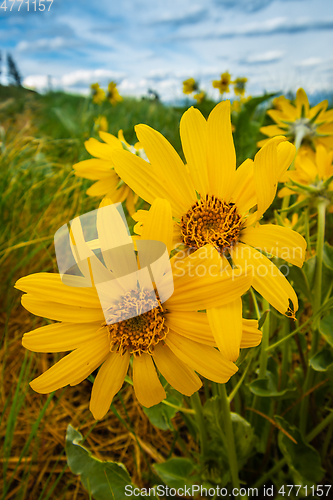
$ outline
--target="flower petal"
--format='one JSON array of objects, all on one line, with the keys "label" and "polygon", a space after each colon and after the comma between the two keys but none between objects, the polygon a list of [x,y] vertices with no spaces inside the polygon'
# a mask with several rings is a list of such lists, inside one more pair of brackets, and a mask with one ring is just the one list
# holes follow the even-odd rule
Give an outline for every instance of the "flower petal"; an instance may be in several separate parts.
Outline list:
[{"label": "flower petal", "polygon": [[98,308],[91,308],[73,305],[69,305],[45,300],[46,299],[36,298],[35,295],[26,294],[22,296],[21,302],[23,307],[33,314],[53,320],[74,323],[78,323],[95,322],[100,321],[101,325],[105,320],[101,306]]},{"label": "flower petal", "polygon": [[168,141],[158,132],[147,125],[136,125],[135,130],[139,140],[143,147],[155,171],[161,179],[167,188],[171,189],[177,192],[185,212],[197,198],[193,185],[188,172],[186,168],[178,154]]},{"label": "flower petal", "polygon": [[258,225],[255,227],[249,227],[242,231],[240,238],[241,241],[247,244],[257,248],[264,252],[281,258],[288,262],[302,268],[305,258],[306,242],[304,238],[298,233],[289,228],[271,224],[266,224],[264,225]]},{"label": "flower petal", "polygon": [[99,135],[100,137],[103,141],[114,149],[123,149],[123,147],[120,140],[115,136],[109,133],[101,131],[99,131]]},{"label": "flower petal", "polygon": [[109,352],[109,342],[107,333],[103,331],[94,339],[77,348],[76,350],[64,357],[44,373],[30,383],[30,385],[34,391],[44,394],[54,391],[71,383],[79,379],[83,380],[91,374],[105,359]]},{"label": "flower petal", "polygon": [[99,142],[97,139],[93,138],[88,139],[90,140],[85,141],[85,146],[87,151],[93,156],[100,159],[112,161],[112,157],[111,154],[113,147],[112,149],[109,145]]},{"label": "flower petal", "polygon": [[259,345],[262,339],[262,332],[258,328],[258,320],[249,320],[243,319],[243,326],[241,342],[240,347],[243,348],[255,347],[255,346]]},{"label": "flower petal", "polygon": [[[231,256],[233,261],[241,271],[253,275],[253,279],[252,286],[274,307],[283,314],[293,317],[298,308],[298,301],[296,293],[286,278],[274,264],[265,256],[250,246],[239,243],[231,249]],[[292,304],[293,310],[291,309]]]},{"label": "flower petal", "polygon": [[207,168],[207,159],[206,155],[207,149],[207,122],[199,110],[191,107],[182,116],[180,124],[180,133],[183,149],[187,164],[195,189],[202,195],[203,195],[209,192],[209,184]]},{"label": "flower petal", "polygon": [[154,360],[157,367],[163,376],[171,386],[181,393],[187,396],[191,396],[195,392],[201,388],[202,384],[200,378],[196,375],[194,371],[181,361],[167,346],[160,343],[154,348]]},{"label": "flower petal", "polygon": [[94,382],[91,395],[90,406],[90,410],[96,420],[102,419],[108,411],[114,397],[122,387],[129,365],[130,355],[127,350],[123,356],[121,356],[116,352],[109,353],[108,357],[100,368]]},{"label": "flower petal", "polygon": [[281,142],[277,147],[277,169],[278,171],[277,176],[279,181],[288,169],[295,156],[296,150],[295,146],[291,142],[285,141],[287,142]]},{"label": "flower petal", "polygon": [[15,284],[15,288],[30,294],[36,299],[65,304],[68,306],[74,306],[101,309],[100,302],[95,287],[81,286],[86,281],[84,277],[66,275],[66,283],[71,283],[72,287],[63,283],[59,274],[55,273],[36,273],[20,278]]},{"label": "flower petal", "polygon": [[110,161],[95,159],[89,159],[77,163],[73,165],[74,170],[76,176],[81,177],[88,179],[94,180],[103,179],[108,179],[111,175],[116,175],[112,168],[112,164]]},{"label": "flower petal", "polygon": [[243,214],[247,212],[252,207],[257,204],[257,198],[255,185],[254,180],[254,173],[253,160],[247,159],[240,165],[236,171],[235,176],[235,186],[232,194],[232,198],[237,208],[237,213]]},{"label": "flower petal", "polygon": [[133,361],[133,383],[136,396],[141,405],[148,408],[159,403],[166,398],[166,394],[160,382],[151,356],[148,354],[143,353],[141,356],[135,357]]},{"label": "flower petal", "polygon": [[309,103],[308,98],[305,92],[301,87],[297,91],[295,102],[297,110],[298,117],[306,117],[308,116],[309,108]]},{"label": "flower petal", "polygon": [[175,189],[168,189],[164,183],[162,178],[156,173],[152,165],[151,165],[141,158],[125,150],[122,151],[114,150],[112,152],[115,169],[120,177],[133,191],[150,204],[158,197],[166,199],[170,202],[174,216],[180,218],[184,211],[184,206],[182,201],[178,198],[178,194]]},{"label": "flower petal", "polygon": [[219,383],[226,383],[230,378],[238,369],[236,365],[223,357],[221,353],[214,348],[195,342],[170,331],[167,336],[165,341],[167,345],[180,360],[206,378]]},{"label": "flower petal", "polygon": [[167,246],[169,255],[172,249],[173,229],[172,211],[170,203],[166,200],[157,198],[153,203],[150,209],[147,213],[141,232],[141,238],[147,240],[157,240],[163,242]]},{"label": "flower petal", "polygon": [[172,310],[170,313],[166,315],[166,326],[175,332],[199,343],[202,343],[213,346],[217,346],[211,330],[206,313],[196,312],[178,311]]},{"label": "flower petal", "polygon": [[231,127],[230,108],[230,101],[224,101],[215,106],[208,118],[208,130],[207,151],[208,173],[210,185],[210,192],[228,202],[232,193],[232,189],[235,181],[236,161],[235,151]]},{"label": "flower petal", "polygon": [[101,328],[101,322],[97,322],[95,323],[80,324],[66,323],[58,323],[52,324],[38,328],[23,335],[22,344],[25,348],[35,352],[66,352],[77,348],[86,342],[94,339]]},{"label": "flower petal", "polygon": [[242,301],[240,297],[226,305],[218,308],[207,309],[207,316],[217,345],[223,356],[231,361],[236,361],[238,358],[242,335]]}]

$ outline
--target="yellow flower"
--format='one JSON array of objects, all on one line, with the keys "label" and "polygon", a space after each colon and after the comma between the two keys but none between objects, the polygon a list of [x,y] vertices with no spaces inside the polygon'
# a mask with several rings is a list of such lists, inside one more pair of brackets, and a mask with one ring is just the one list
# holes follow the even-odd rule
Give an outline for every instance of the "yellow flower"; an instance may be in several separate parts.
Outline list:
[{"label": "yellow flower", "polygon": [[95,129],[98,131],[107,132],[108,128],[108,123],[107,118],[103,115],[99,115],[98,117],[94,119]]},{"label": "yellow flower", "polygon": [[206,96],[206,93],[204,91],[200,91],[200,92],[194,95],[194,99],[196,99],[197,103],[198,104],[202,103],[204,100]]},{"label": "yellow flower", "polygon": [[243,77],[238,77],[240,78],[235,78],[237,79],[233,82],[234,84],[234,91],[235,95],[243,96],[245,93],[245,85],[248,80],[247,78]]},{"label": "yellow flower", "polygon": [[[20,278],[14,287],[27,293],[22,296],[22,305],[31,313],[60,322],[48,325],[24,334],[22,343],[27,349],[38,352],[60,352],[73,351],[29,384],[34,391],[45,394],[68,385],[77,385],[102,364],[92,388],[90,409],[96,419],[102,419],[107,412],[114,396],[121,389],[132,357],[132,375],[135,394],[141,404],[147,408],[162,401],[167,396],[157,374],[156,367],[170,385],[183,394],[189,396],[199,389],[202,384],[195,371],[210,380],[223,384],[237,371],[238,367],[214,348],[215,344],[206,314],[196,311],[210,307],[220,307],[239,298],[250,286],[251,278],[245,275],[237,276],[225,273],[216,278],[194,272],[203,264],[216,264],[219,258],[215,249],[206,247],[199,250],[182,261],[177,260],[177,267],[172,263],[174,290],[173,295],[163,303],[158,299],[157,307],[151,308],[151,293],[145,285],[138,288],[137,280],[123,281],[118,293],[106,294],[110,304],[109,311],[119,317],[127,313],[132,304],[135,308],[148,306],[147,312],[112,324],[106,324],[96,287],[78,287],[85,277],[73,276],[68,277],[75,286],[68,286],[63,283],[59,274],[40,273]],[[163,242],[170,251],[172,243],[172,219],[170,206],[166,200],[156,200],[148,213],[143,234],[144,238]],[[103,268],[111,277],[116,268],[112,256],[106,250],[114,247],[115,239],[113,214],[101,210],[97,211],[97,224],[98,240],[107,268]],[[251,347],[260,343],[261,335],[255,320],[243,320],[241,347]],[[90,270],[100,262],[94,254],[75,232],[72,225],[74,245],[86,245],[83,249],[87,257]],[[129,237],[125,225],[117,223],[117,237],[124,243]],[[117,253],[117,264],[121,256]]]},{"label": "yellow flower", "polygon": [[96,83],[91,85],[92,93],[92,97],[93,103],[100,105],[105,99],[106,98],[105,91],[101,88],[100,87],[98,83]]},{"label": "yellow flower", "polygon": [[[275,199],[278,178],[286,171],[294,156],[295,147],[282,137],[273,139],[258,152],[254,160],[248,159],[236,171],[236,160],[231,128],[229,100],[216,105],[206,121],[200,111],[192,107],[184,113],[179,126],[186,166],[173,148],[161,134],[146,125],[137,125],[136,133],[148,156],[150,165],[138,158],[123,151],[114,151],[112,155],[117,173],[137,194],[149,203],[153,203],[157,197],[169,200],[175,222],[174,240],[195,251],[208,243],[219,251],[225,269],[228,264],[226,256],[231,258],[235,266],[242,270],[248,269],[253,275],[253,287],[281,313],[293,317],[298,308],[298,301],[294,290],[286,278],[270,260],[256,248],[300,267],[304,261],[306,242],[299,234],[287,228],[271,224],[261,225],[257,222]],[[239,351],[240,327],[238,322],[241,315],[241,301],[237,300],[225,307],[207,311],[215,340],[221,352],[229,359],[236,359]],[[140,210],[134,217],[138,222],[136,233],[144,229],[147,212]],[[227,324],[228,336],[224,334]],[[257,205],[257,211],[252,212]]]},{"label": "yellow flower", "polygon": [[190,78],[184,81],[183,82],[183,93],[186,94],[190,94],[195,91],[198,90],[198,86],[197,83],[194,78]]},{"label": "yellow flower", "polygon": [[298,202],[307,198],[326,197],[331,205],[328,209],[331,213],[333,210],[333,163],[333,151],[327,151],[324,146],[318,145],[315,153],[310,147],[301,147],[295,159],[295,169],[286,172],[279,181],[294,184],[294,190],[292,185],[282,188],[279,192],[279,197],[289,196],[293,194],[298,194]]},{"label": "yellow flower", "polygon": [[123,99],[120,95],[117,88],[117,84],[113,81],[108,84],[108,89],[107,98],[111,104],[115,106],[117,103],[122,101]]},{"label": "yellow flower", "polygon": [[228,73],[230,72],[223,72],[225,73],[221,74],[221,79],[219,80],[214,80],[212,83],[213,87],[219,89],[220,94],[223,94],[224,92],[229,93],[230,91],[229,86],[231,83],[231,75]]},{"label": "yellow flower", "polygon": [[134,147],[126,142],[122,129],[118,133],[118,138],[108,133],[100,131],[99,134],[104,143],[92,138],[85,142],[85,146],[88,152],[95,158],[79,162],[73,166],[76,176],[98,181],[85,192],[90,196],[94,196],[98,197],[105,196],[110,199],[115,203],[125,201],[128,212],[131,216],[135,211],[135,205],[139,197],[122,181],[114,170],[111,154],[113,149],[125,149],[145,159],[147,159],[144,151],[138,142]]},{"label": "yellow flower", "polygon": [[[333,149],[333,110],[326,111],[328,104],[327,100],[323,101],[311,108],[306,94],[301,87],[297,92],[295,104],[292,104],[289,100],[282,96],[274,100],[274,104],[277,109],[272,109],[267,112],[270,117],[276,122],[276,125],[263,126],[260,130],[263,134],[269,137],[273,137],[277,135],[284,135],[290,140],[294,142],[298,146],[305,143],[310,145],[314,148],[320,144],[329,149]],[[260,147],[266,143],[268,138],[259,142],[258,145]]]}]

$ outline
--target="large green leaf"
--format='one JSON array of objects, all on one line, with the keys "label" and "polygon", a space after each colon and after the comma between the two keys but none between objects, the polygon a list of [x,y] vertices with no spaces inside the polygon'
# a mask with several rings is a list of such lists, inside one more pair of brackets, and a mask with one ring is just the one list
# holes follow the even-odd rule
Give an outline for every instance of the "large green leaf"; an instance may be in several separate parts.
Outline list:
[{"label": "large green leaf", "polygon": [[[142,498],[141,496],[131,494],[135,486],[132,484],[131,479],[124,465],[120,463],[100,460],[95,457],[84,447],[80,443],[83,439],[82,434],[76,430],[70,425],[68,425],[66,437],[66,447],[67,463],[73,473],[81,476],[81,480],[84,486],[95,500],[124,500],[124,498]],[[127,491],[129,494],[124,495]],[[127,490],[124,489],[127,485]]]},{"label": "large green leaf", "polygon": [[302,479],[302,484],[318,484],[324,476],[324,471],[321,466],[321,459],[319,453],[311,445],[306,442],[298,429],[290,424],[280,416],[275,416],[274,418],[281,426],[296,442],[294,442],[285,434],[279,431],[278,440],[279,447],[287,462],[293,476]]},{"label": "large green leaf", "polygon": [[312,368],[316,371],[328,371],[333,372],[333,349],[327,346],[324,346],[316,355],[312,357],[309,363]]},{"label": "large green leaf", "polygon": [[332,312],[320,320],[319,325],[319,330],[321,334],[329,344],[333,347],[333,310]]},{"label": "large green leaf", "polygon": [[333,272],[333,247],[327,242],[325,242],[323,252],[323,261],[326,267],[332,270]]},{"label": "large green leaf", "polygon": [[[143,407],[143,410],[153,425],[163,430],[170,430],[174,429],[171,420],[176,414],[178,410],[168,405],[163,402],[149,408]],[[180,403],[177,398],[167,395],[166,401],[178,407]]]},{"label": "large green leaf", "polygon": [[185,458],[172,458],[160,464],[154,464],[153,467],[159,477],[163,480],[165,484],[171,488],[182,488],[187,485],[193,484],[190,476],[194,473],[195,469],[194,463],[190,460]]},{"label": "large green leaf", "polygon": [[267,370],[265,378],[260,378],[250,383],[249,387],[252,393],[258,396],[262,397],[266,397],[284,399],[292,397],[295,393],[295,389],[288,387],[281,391],[278,390],[278,383],[276,375],[271,372]]}]

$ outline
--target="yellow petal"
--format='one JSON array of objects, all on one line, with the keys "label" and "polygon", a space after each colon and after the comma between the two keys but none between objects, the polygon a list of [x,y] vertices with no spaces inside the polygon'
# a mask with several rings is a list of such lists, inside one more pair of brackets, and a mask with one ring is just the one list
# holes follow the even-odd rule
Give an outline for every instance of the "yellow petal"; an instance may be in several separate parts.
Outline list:
[{"label": "yellow petal", "polygon": [[240,297],[234,301],[224,306],[217,308],[207,309],[207,316],[217,345],[223,356],[231,361],[236,361],[238,358],[242,335],[242,301]]},{"label": "yellow petal", "polygon": [[100,321],[101,325],[105,320],[103,313],[102,308],[91,308],[72,305],[68,305],[55,302],[47,301],[29,294],[23,295],[21,300],[22,306],[26,308],[30,312],[35,315],[58,321],[61,321],[73,323],[78,323],[95,322]]},{"label": "yellow petal", "polygon": [[168,201],[157,198],[153,203],[149,211],[144,223],[141,234],[141,239],[152,240],[157,240],[163,242],[167,246],[169,255],[172,249],[173,225],[171,206]]},{"label": "yellow petal", "polygon": [[130,188],[151,205],[157,197],[166,199],[170,202],[174,216],[180,218],[184,211],[183,203],[178,199],[178,195],[174,189],[168,190],[160,177],[156,173],[151,165],[141,158],[125,150],[121,151],[113,150],[112,154],[116,172]]},{"label": "yellow petal", "polygon": [[265,126],[260,128],[260,132],[269,137],[273,137],[277,135],[283,135],[284,133],[283,129],[280,128],[276,125],[268,125],[270,126]]},{"label": "yellow petal", "polygon": [[222,198],[228,202],[231,196],[235,180],[236,162],[236,157],[232,134],[230,114],[230,101],[224,101],[215,106],[208,118],[208,134],[207,149],[208,173],[210,185],[210,193]]},{"label": "yellow petal", "polygon": [[154,358],[156,366],[168,383],[178,391],[186,396],[190,396],[199,389],[202,385],[200,378],[185,364],[165,345],[159,343],[154,350]]},{"label": "yellow petal", "polygon": [[109,342],[107,333],[104,331],[98,334],[96,338],[79,347],[74,351],[67,355],[41,375],[30,383],[33,390],[43,394],[51,392],[72,383],[80,378],[82,380],[89,376],[105,359],[109,352]]},{"label": "yellow petal", "polygon": [[287,141],[285,142],[281,142],[277,147],[277,168],[278,174],[277,172],[278,182],[280,180],[287,170],[295,157],[296,149],[294,145]]},{"label": "yellow petal", "polygon": [[236,205],[238,213],[243,214],[247,212],[252,207],[257,204],[257,199],[255,186],[254,179],[254,171],[253,162],[251,159],[247,159],[240,165],[236,171],[235,176],[235,186],[232,195],[232,199]]},{"label": "yellow petal", "polygon": [[259,219],[271,204],[273,202],[276,192],[278,180],[277,148],[277,146],[280,142],[285,140],[285,137],[278,136],[269,140],[269,141],[256,155],[254,161],[254,178],[256,189],[258,210],[257,217]]},{"label": "yellow petal", "polygon": [[123,147],[120,140],[115,136],[109,133],[101,131],[99,131],[99,135],[103,141],[114,149],[123,149]]},{"label": "yellow petal", "polygon": [[112,155],[111,155],[113,148],[106,144],[102,143],[97,140],[93,138],[88,139],[90,140],[85,141],[85,146],[87,151],[93,156],[100,159],[112,161]]},{"label": "yellow petal", "polygon": [[241,342],[240,347],[245,348],[254,347],[260,344],[262,337],[262,332],[258,328],[258,321],[254,320],[249,320],[243,319],[243,326]]},{"label": "yellow petal", "polygon": [[258,225],[255,227],[249,227],[242,231],[240,236],[240,240],[245,243],[260,249],[266,253],[279,257],[290,263],[302,268],[305,258],[306,242],[304,238],[298,233],[289,228],[271,224],[266,224],[264,225]]},{"label": "yellow petal", "polygon": [[80,324],[66,323],[58,323],[45,326],[29,332],[23,335],[22,344],[25,348],[35,352],[65,352],[75,349],[86,342],[99,336],[99,330],[101,329],[101,325],[100,321],[95,323]]},{"label": "yellow petal", "polygon": [[186,212],[196,199],[196,194],[192,182],[184,165],[178,154],[168,141],[158,132],[146,125],[141,124],[135,127],[138,138],[144,149],[155,171],[169,189],[177,192],[182,204],[183,210]]},{"label": "yellow petal", "polygon": [[226,383],[230,378],[238,369],[236,365],[223,357],[221,353],[214,348],[193,341],[170,331],[167,336],[165,341],[167,345],[180,360],[206,378],[219,383]]},{"label": "yellow petal", "polygon": [[107,193],[111,193],[113,202],[116,198],[120,198],[124,193],[124,189],[127,186],[121,186],[118,190],[118,186],[120,182],[119,176],[112,170],[111,176],[110,174],[107,179],[103,179],[98,181],[91,186],[86,192],[89,196],[96,196],[100,197],[107,194]]},{"label": "yellow petal", "polygon": [[182,115],[180,126],[180,134],[184,153],[192,180],[195,188],[201,195],[203,195],[209,192],[209,184],[206,160],[207,148],[207,122],[199,110],[192,107]]},{"label": "yellow petal", "polygon": [[36,273],[20,278],[15,284],[15,288],[30,294],[36,299],[43,300],[47,298],[46,302],[55,302],[65,304],[68,306],[74,306],[101,309],[100,303],[96,289],[93,287],[82,286],[86,280],[82,277],[76,276],[66,276],[66,283],[70,283],[74,286],[69,286],[63,283],[59,274],[55,273]]},{"label": "yellow petal", "polygon": [[[305,91],[301,88],[297,91],[295,103],[296,105],[298,117],[302,116],[306,117],[308,116],[309,108],[309,102]],[[302,114],[302,109],[304,109],[303,113]]]},{"label": "yellow petal", "polygon": [[102,419],[108,411],[114,397],[122,387],[128,368],[130,358],[130,354],[126,351],[122,357],[117,353],[110,353],[105,361],[99,370],[94,382],[91,395],[90,406],[90,410],[96,420]]},{"label": "yellow petal", "polygon": [[143,353],[141,356],[135,357],[133,361],[133,383],[136,396],[141,405],[148,408],[159,403],[166,398],[166,394],[160,382],[151,356],[148,354]]},{"label": "yellow petal", "polygon": [[112,168],[112,164],[110,161],[95,159],[88,159],[90,160],[85,160],[75,164],[73,166],[76,176],[81,177],[88,179],[94,180],[103,179],[108,179],[113,172]]},{"label": "yellow petal", "polygon": [[168,314],[166,316],[166,325],[175,332],[197,342],[213,346],[217,346],[211,330],[206,313],[197,312],[177,311],[173,310]]},{"label": "yellow petal", "polygon": [[239,243],[231,249],[231,256],[233,261],[241,271],[253,275],[253,279],[252,286],[274,307],[283,314],[294,317],[293,313],[290,306],[290,302],[292,303],[293,311],[296,312],[298,308],[298,300],[295,292],[289,282],[277,267],[265,256],[250,246]]},{"label": "yellow petal", "polygon": [[324,179],[326,177],[326,173],[331,162],[330,160],[330,156],[322,145],[318,145],[316,149],[316,163],[318,171],[318,174],[320,179]]}]

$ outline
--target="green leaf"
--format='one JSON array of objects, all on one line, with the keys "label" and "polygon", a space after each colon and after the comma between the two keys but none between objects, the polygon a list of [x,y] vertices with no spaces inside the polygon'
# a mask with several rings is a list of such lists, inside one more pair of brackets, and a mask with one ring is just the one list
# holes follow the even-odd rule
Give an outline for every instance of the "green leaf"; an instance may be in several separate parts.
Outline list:
[{"label": "green leaf", "polygon": [[333,271],[333,247],[327,242],[325,242],[323,252],[323,261],[326,267]]},{"label": "green leaf", "polygon": [[305,262],[302,269],[307,279],[310,289],[312,289],[314,282],[315,273],[316,267],[316,256],[313,256]]},{"label": "green leaf", "polygon": [[249,387],[252,393],[258,396],[263,397],[272,397],[282,399],[286,399],[294,396],[295,390],[294,388],[288,388],[288,387],[281,391],[278,390],[276,376],[272,372],[267,370],[265,378],[260,378],[250,383]]},{"label": "green leaf", "polygon": [[270,311],[269,310],[265,310],[261,317],[260,318],[258,324],[258,329],[262,329],[261,328],[264,324],[267,318]]},{"label": "green leaf", "polygon": [[329,370],[333,371],[333,352],[331,348],[327,346],[324,346],[316,355],[311,358],[309,363],[312,368],[316,371],[325,371]]},{"label": "green leaf", "polygon": [[296,443],[293,442],[290,438],[280,431],[279,430],[278,441],[279,447],[286,460],[293,475],[297,475],[303,479],[305,484],[308,482],[314,484],[318,484],[323,477],[325,472],[321,466],[321,459],[319,453],[310,445],[305,441],[300,432],[296,427],[292,426],[280,416],[275,416],[274,418],[281,426],[285,431],[295,439]]},{"label": "green leaf", "polygon": [[[171,420],[176,414],[178,410],[163,403],[160,403],[156,405],[148,408],[143,407],[143,411],[147,416],[152,424],[160,429],[165,430],[173,430],[174,428],[173,424],[172,424]],[[167,401],[179,407],[179,401],[175,398],[171,396],[167,396]]]},{"label": "green leaf", "polygon": [[195,469],[194,463],[191,460],[183,458],[172,458],[160,464],[154,464],[153,467],[159,477],[163,480],[165,484],[171,488],[182,488],[186,485],[193,484],[189,476],[194,473]]},{"label": "green leaf", "polygon": [[[82,434],[69,425],[68,425],[66,437],[66,452],[68,465],[73,473],[81,476],[81,480],[84,486],[95,500],[123,500],[125,497],[125,486],[131,486],[134,488],[129,475],[124,465],[120,463],[107,461],[102,461],[93,456],[89,451],[80,444],[83,438]],[[141,496],[131,495],[131,490],[125,498],[142,498]]]},{"label": "green leaf", "polygon": [[319,325],[319,330],[321,334],[329,344],[333,347],[333,310],[331,313],[320,320]]}]

